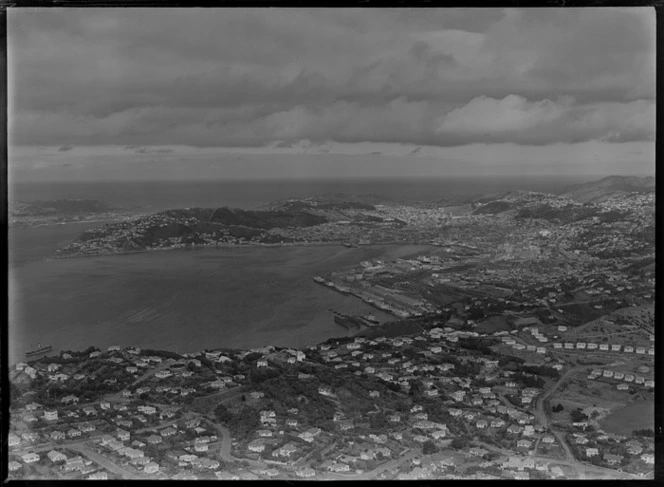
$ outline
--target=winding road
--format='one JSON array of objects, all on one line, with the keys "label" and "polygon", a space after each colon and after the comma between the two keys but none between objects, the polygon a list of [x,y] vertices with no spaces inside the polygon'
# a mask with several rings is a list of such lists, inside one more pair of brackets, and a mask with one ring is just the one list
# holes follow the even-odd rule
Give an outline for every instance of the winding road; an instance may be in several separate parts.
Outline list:
[{"label": "winding road", "polygon": [[151,477],[139,471],[129,471],[111,461],[107,458],[95,452],[88,448],[83,444],[78,444],[74,445],[68,445],[69,449],[77,451],[88,458],[101,466],[111,472],[121,476],[124,479],[150,479]]},{"label": "winding road", "polygon": [[[578,472],[582,467],[589,471],[593,470],[596,472],[610,472],[613,476],[621,474],[615,470],[601,467],[591,467],[578,461],[574,456],[562,432],[553,429],[549,427],[549,419],[544,407],[545,400],[565,382],[580,371],[587,369],[592,369],[599,366],[595,365],[575,366],[569,370],[554,383],[546,392],[536,399],[535,406],[533,413],[537,420],[544,428],[549,429],[556,438],[564,451],[567,464],[574,467]],[[603,366],[614,366],[623,364],[623,361],[618,361],[611,363]],[[637,477],[629,474],[624,474],[628,479]]]}]

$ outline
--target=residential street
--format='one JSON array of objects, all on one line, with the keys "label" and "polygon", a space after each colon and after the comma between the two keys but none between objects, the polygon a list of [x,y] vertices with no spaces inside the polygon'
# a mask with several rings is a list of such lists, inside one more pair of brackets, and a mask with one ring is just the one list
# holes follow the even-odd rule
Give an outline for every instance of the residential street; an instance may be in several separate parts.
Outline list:
[{"label": "residential street", "polygon": [[144,479],[150,479],[150,476],[141,472],[129,471],[125,469],[113,462],[93,451],[82,443],[74,445],[69,445],[68,447],[73,450],[77,451],[98,464],[110,471],[121,476],[124,479],[133,479],[137,478]]}]

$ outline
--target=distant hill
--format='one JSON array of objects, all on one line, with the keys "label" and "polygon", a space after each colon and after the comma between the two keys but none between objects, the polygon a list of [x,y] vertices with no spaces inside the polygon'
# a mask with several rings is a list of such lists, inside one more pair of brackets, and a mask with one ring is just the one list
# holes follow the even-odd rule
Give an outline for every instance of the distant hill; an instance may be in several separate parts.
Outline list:
[{"label": "distant hill", "polygon": [[272,210],[314,211],[325,210],[342,210],[346,209],[367,210],[375,210],[374,205],[393,201],[389,198],[374,194],[354,194],[356,195],[341,193],[326,193],[316,197],[301,199],[293,199],[271,202],[263,207]]},{"label": "distant hill", "polygon": [[561,195],[584,203],[589,202],[600,202],[614,196],[634,192],[651,192],[655,191],[655,178],[651,176],[646,177],[626,176],[610,176],[600,180],[571,186],[564,189]]},{"label": "distant hill", "polygon": [[97,213],[107,211],[111,209],[106,203],[95,200],[69,199],[62,199],[58,200],[44,200],[24,202],[18,202],[10,204],[10,215],[15,217],[28,216],[42,216],[67,215]]},{"label": "distant hill", "polygon": [[305,227],[318,225],[328,222],[327,218],[304,211],[288,210],[262,210],[256,211],[225,207],[219,208],[193,208],[169,210],[127,221],[114,222],[84,231],[74,242],[58,251],[58,256],[81,255],[81,249],[85,247],[87,253],[110,253],[172,247],[174,244],[185,245],[196,245],[244,241],[250,241],[264,243],[277,243],[293,240],[288,237],[269,233],[270,229]]}]

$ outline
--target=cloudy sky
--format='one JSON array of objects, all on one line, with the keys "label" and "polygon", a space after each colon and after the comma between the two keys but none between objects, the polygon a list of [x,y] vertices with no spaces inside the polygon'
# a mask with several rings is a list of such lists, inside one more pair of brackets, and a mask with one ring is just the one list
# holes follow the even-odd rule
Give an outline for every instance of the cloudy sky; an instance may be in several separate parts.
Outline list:
[{"label": "cloudy sky", "polygon": [[282,173],[330,176],[486,174],[645,174],[654,171],[655,95],[655,17],[653,8],[596,8],[592,9],[373,9],[369,10],[241,9],[47,9],[10,9],[8,18],[10,125],[10,170],[18,178],[72,178],[75,172],[89,178],[135,177],[177,171],[201,176],[260,177]]}]

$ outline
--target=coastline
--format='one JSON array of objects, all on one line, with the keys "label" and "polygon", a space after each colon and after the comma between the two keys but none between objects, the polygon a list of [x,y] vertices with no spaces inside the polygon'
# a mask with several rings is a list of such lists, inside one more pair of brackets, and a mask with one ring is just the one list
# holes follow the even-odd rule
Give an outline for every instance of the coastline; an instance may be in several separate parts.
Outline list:
[{"label": "coastline", "polygon": [[[220,248],[271,248],[294,247],[332,247],[343,246],[347,242],[339,241],[333,242],[303,242],[281,243],[268,244],[264,243],[251,243],[241,244],[223,243],[212,245],[189,245],[181,247],[166,247],[148,248],[140,250],[124,250],[113,252],[87,253],[68,255],[56,255],[50,258],[59,260],[66,259],[74,259],[92,257],[97,257],[118,256],[136,254],[143,254],[167,251],[192,251],[213,249]],[[359,245],[355,248],[382,246],[409,245],[426,246],[434,245],[414,242],[387,242],[373,243]]]}]

